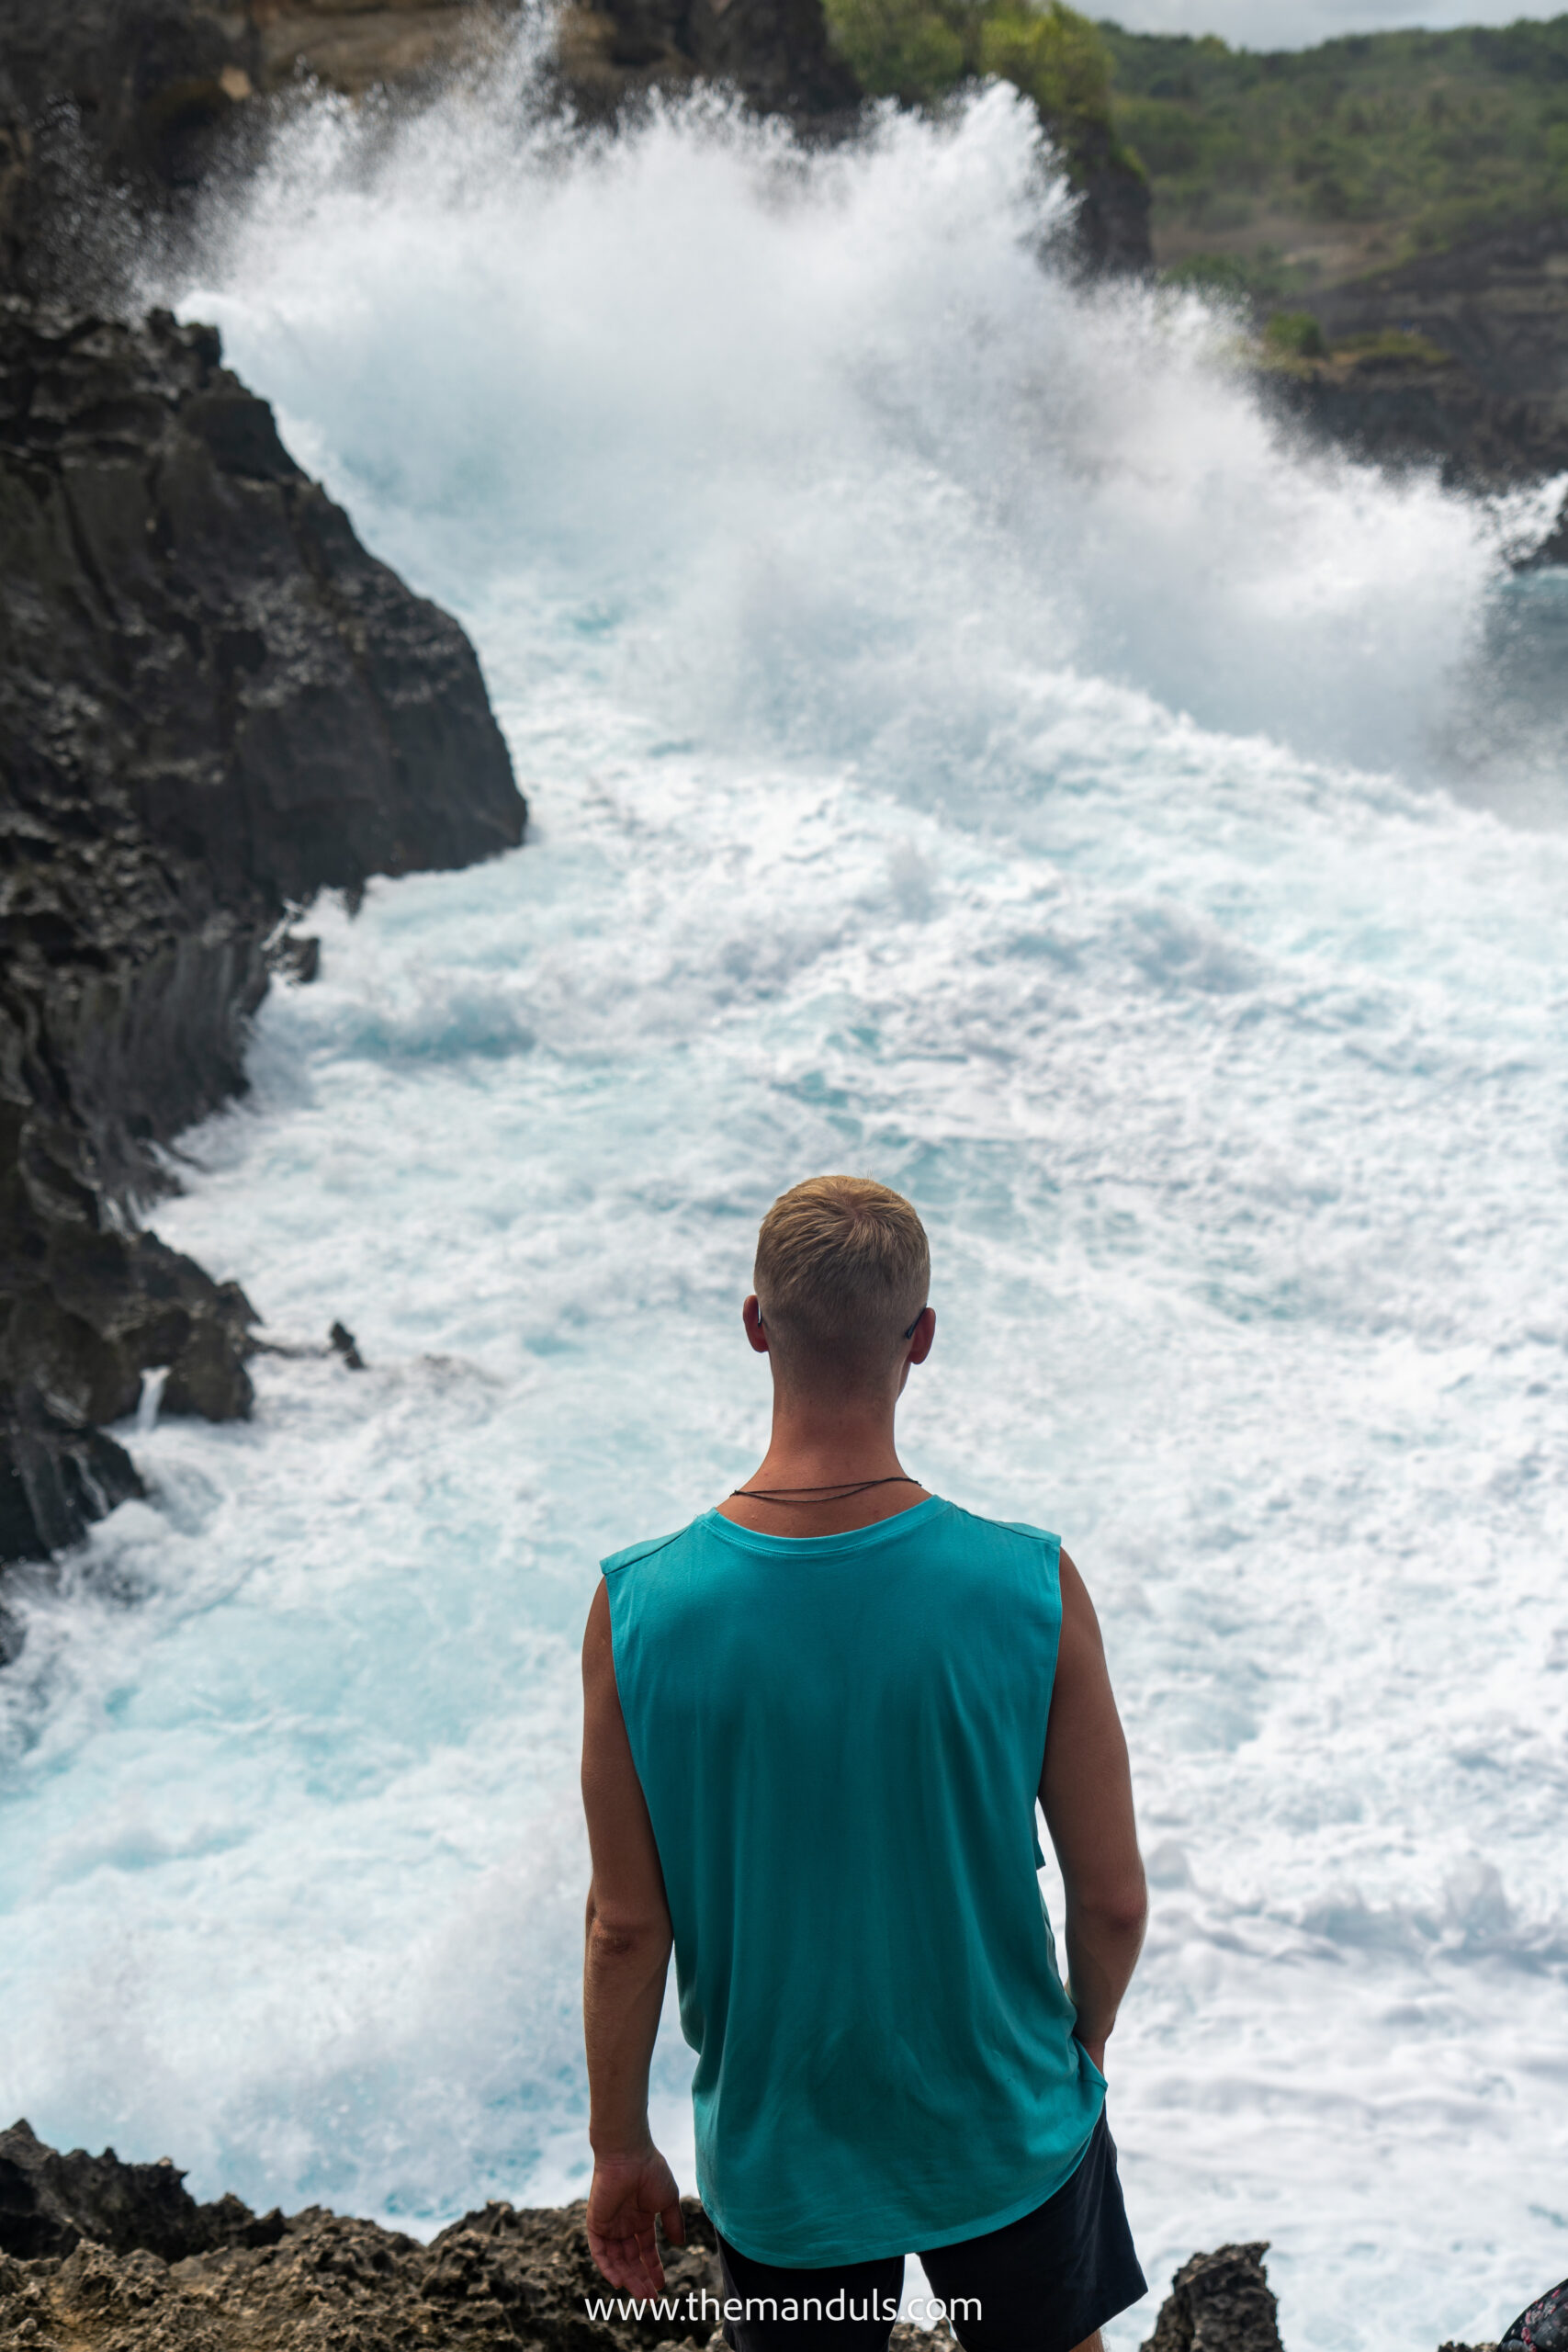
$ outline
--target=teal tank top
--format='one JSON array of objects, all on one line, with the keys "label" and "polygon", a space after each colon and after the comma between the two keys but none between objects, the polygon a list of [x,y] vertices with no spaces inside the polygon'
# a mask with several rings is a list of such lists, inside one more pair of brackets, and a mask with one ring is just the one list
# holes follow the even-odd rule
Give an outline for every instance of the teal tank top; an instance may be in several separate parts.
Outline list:
[{"label": "teal tank top", "polygon": [[720,2233],[747,2256],[791,2267],[856,2262],[938,2246],[993,2230],[1030,2211],[1069,2178],[1098,2120],[1105,2083],[1077,2040],[1039,1884],[1035,1807],[1061,1617],[1057,1537],[976,1517],[935,1496],[881,1523],[823,1538],[754,1533],[711,1511],[674,1536],[625,1549],[605,1561],[618,1692],[663,1871],[674,1937],[682,2028],[698,2055],[694,2082],[698,2192]]}]

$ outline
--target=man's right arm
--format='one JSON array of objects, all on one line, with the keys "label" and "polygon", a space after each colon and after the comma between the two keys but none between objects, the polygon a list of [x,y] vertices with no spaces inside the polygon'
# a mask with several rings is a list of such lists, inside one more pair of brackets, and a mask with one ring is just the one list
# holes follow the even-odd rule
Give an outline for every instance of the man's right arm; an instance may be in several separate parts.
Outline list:
[{"label": "man's right arm", "polygon": [[1146,1921],[1146,1887],[1137,1841],[1127,1747],[1111,1685],[1098,1621],[1081,1577],[1065,1550],[1060,1560],[1062,1623],[1039,1795],[1066,1888],[1065,1934],[1069,1990],[1077,2010],[1076,2031],[1097,2065],[1103,2066],[1104,2047],[1141,1950]]}]

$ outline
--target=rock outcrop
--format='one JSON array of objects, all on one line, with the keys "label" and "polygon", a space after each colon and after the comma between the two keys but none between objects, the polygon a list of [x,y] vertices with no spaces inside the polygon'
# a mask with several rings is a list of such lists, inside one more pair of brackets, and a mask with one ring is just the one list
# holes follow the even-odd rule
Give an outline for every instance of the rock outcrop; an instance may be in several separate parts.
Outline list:
[{"label": "rock outcrop", "polygon": [[[426,2246],[406,2234],[317,2208],[257,2217],[232,2195],[198,2205],[173,2164],[125,2165],[113,2153],[56,2154],[20,2123],[0,2135],[0,2342],[40,2352],[718,2352],[723,2288],[713,2226],[696,2199],[682,2199],[687,2245],[665,2250],[665,2307],[637,2317],[601,2312],[609,2291],[589,2256],[582,2204],[522,2211],[496,2201],[450,2225]],[[1274,2299],[1262,2264],[1263,2244],[1198,2253],[1178,2272],[1144,2352],[1280,2352]],[[1507,2334],[1505,2352],[1564,2352],[1568,2285],[1535,2302]],[[953,2340],[945,2322],[931,2334],[902,2324],[893,2330],[890,2352],[938,2352]],[[1443,2346],[1441,2352],[1499,2352],[1499,2347]]]},{"label": "rock outcrop", "polygon": [[[1296,298],[1317,320],[1330,352],[1278,379],[1281,401],[1307,427],[1382,462],[1438,461],[1450,482],[1486,490],[1568,471],[1568,219],[1554,215],[1497,230],[1448,251]],[[1557,535],[1542,554],[1549,560],[1568,561],[1567,504]]]},{"label": "rock outcrop", "polygon": [[[242,163],[262,131],[261,101],[298,82],[354,93],[377,85],[424,88],[487,56],[516,16],[518,0],[403,0],[393,6],[317,5],[317,0],[0,0],[0,283],[75,298],[102,295],[123,281],[127,240],[150,218],[178,220],[183,201],[216,170]],[[108,189],[123,202],[105,205]]]},{"label": "rock outcrop", "polygon": [[1350,341],[1321,357],[1271,372],[1267,379],[1278,402],[1309,429],[1380,462],[1396,465],[1437,460],[1446,481],[1490,490],[1568,470],[1568,416],[1551,404],[1494,392],[1456,359],[1423,337],[1385,332],[1362,345]]},{"label": "rock outcrop", "polygon": [[[687,2246],[666,2251],[666,2290],[677,2315],[599,2319],[588,2308],[609,2293],[589,2256],[581,2204],[529,2211],[495,2202],[453,2224],[426,2247],[406,2234],[314,2208],[296,2215],[255,2217],[234,2197],[198,2206],[172,2164],[124,2165],[112,2154],[55,2155],[21,2123],[0,2136],[0,2341],[50,2352],[382,2352],[383,2346],[443,2352],[639,2352],[639,2347],[718,2346],[715,2314],[722,2289],[712,2225],[695,2199],[683,2200]],[[931,2344],[932,2338],[900,2327],[897,2352]]]},{"label": "rock outcrop", "polygon": [[184,2188],[184,2175],[167,2159],[152,2164],[122,2163],[110,2147],[96,2157],[82,2150],[60,2154],[39,2141],[24,2119],[0,2133],[0,2253],[29,2261],[66,2256],[85,2242],[118,2256],[145,2252],[168,2264],[222,2247],[274,2245],[287,2227],[280,2212],[259,2218],[232,2195],[202,2206]]},{"label": "rock outcrop", "polygon": [[841,130],[850,128],[863,95],[852,70],[829,48],[820,0],[602,0],[598,6],[570,6],[562,12],[558,38],[559,68],[565,90],[579,113],[589,119],[608,119],[629,100],[655,88],[678,89],[702,78],[728,83],[758,112],[785,114],[804,125]]},{"label": "rock outcrop", "polygon": [[1081,198],[1077,226],[1078,240],[1085,264],[1092,273],[1137,274],[1152,267],[1151,197],[1147,180],[1115,149],[1107,135],[1091,130],[1080,137],[1073,164],[1073,179]]},{"label": "rock outcrop", "polygon": [[1172,2289],[1141,2352],[1280,2352],[1276,2300],[1268,2284],[1262,2258],[1268,2249],[1266,2242],[1223,2246],[1211,2254],[1195,2254],[1173,2277]]},{"label": "rock outcrop", "polygon": [[[515,25],[521,0],[401,0],[390,6],[325,0],[0,0],[0,283],[106,300],[127,281],[132,216],[176,236],[194,193],[214,175],[244,168],[265,142],[268,101],[306,84],[356,96],[381,87],[416,100],[494,58]],[[808,135],[840,139],[855,130],[865,93],[830,42],[820,0],[569,0],[558,19],[555,68],[560,96],[581,119],[604,123],[653,91],[678,91],[704,79],[730,87],[757,113],[784,116]],[[1080,195],[1080,248],[1091,267],[1142,268],[1150,265],[1148,184],[1117,150],[1108,125],[1075,119],[1058,130]],[[104,204],[104,190],[115,189],[130,206]]]},{"label": "rock outcrop", "polygon": [[[130,216],[176,230],[193,193],[215,174],[243,167],[265,139],[266,101],[310,83],[355,96],[378,86],[417,99],[494,57],[515,25],[521,0],[400,0],[394,6],[323,5],[321,0],[0,0],[0,283],[77,298],[85,287],[101,298],[126,279],[125,232]],[[562,18],[558,65],[563,95],[587,119],[604,119],[643,92],[709,78],[729,84],[757,110],[849,127],[862,95],[852,73],[829,50],[819,0],[600,0],[596,6],[568,6]],[[129,201],[130,213],[102,200],[110,188]]]},{"label": "rock outcrop", "polygon": [[465,865],[518,842],[525,815],[472,650],[458,627],[364,551],[344,514],[288,457],[267,408],[222,367],[217,333],[157,313],[137,327],[11,298],[0,305],[0,1560],[40,1556],[138,1487],[130,1459],[98,1427],[133,1410],[149,1370],[169,1367],[163,1408],[228,1419],[249,1409],[250,1306],[134,1225],[133,1205],[169,1182],[157,1148],[243,1087],[243,1037],[288,919],[321,888],[359,891],[369,875]]},{"label": "rock outcrop", "polygon": [[1498,401],[1522,403],[1537,412],[1546,424],[1568,429],[1568,220],[1559,212],[1498,229],[1450,248],[1303,297],[1334,343],[1394,326],[1425,336],[1446,351],[1477,385]]},{"label": "rock outcrop", "polygon": [[287,2343],[292,2352],[377,2352],[382,2347],[536,2347],[545,2352],[627,2352],[670,2341],[707,2345],[715,2331],[711,2300],[718,2285],[712,2227],[694,2199],[684,2203],[689,2245],[667,2255],[667,2290],[682,2307],[680,2320],[603,2321],[590,2315],[585,2301],[606,2293],[589,2256],[581,2205],[530,2212],[494,2203],[446,2229],[427,2247],[405,2234],[314,2208],[291,2217],[256,2217],[233,2197],[198,2206],[172,2164],[122,2165],[113,2154],[56,2156],[20,2124],[0,2137],[0,2341],[65,2352],[250,2352]]}]

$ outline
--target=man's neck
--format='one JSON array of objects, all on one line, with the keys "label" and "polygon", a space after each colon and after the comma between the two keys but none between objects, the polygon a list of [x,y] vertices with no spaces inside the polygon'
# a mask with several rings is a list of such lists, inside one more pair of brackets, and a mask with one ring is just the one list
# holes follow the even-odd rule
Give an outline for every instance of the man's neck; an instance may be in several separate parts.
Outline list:
[{"label": "man's neck", "polygon": [[865,1399],[776,1396],[771,1442],[762,1462],[739,1492],[717,1506],[723,1516],[758,1532],[792,1536],[818,1536],[847,1532],[895,1515],[925,1498],[927,1490],[906,1476],[894,1442],[894,1397]]}]

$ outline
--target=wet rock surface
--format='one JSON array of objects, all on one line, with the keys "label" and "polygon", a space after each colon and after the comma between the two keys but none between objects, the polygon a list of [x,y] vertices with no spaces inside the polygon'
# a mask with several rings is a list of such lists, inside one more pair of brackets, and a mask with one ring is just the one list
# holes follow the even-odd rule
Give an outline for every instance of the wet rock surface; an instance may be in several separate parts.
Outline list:
[{"label": "wet rock surface", "polygon": [[[161,1409],[227,1419],[249,1411],[253,1310],[244,1296],[138,1228],[134,1206],[171,1182],[160,1147],[243,1086],[243,1037],[293,913],[321,888],[361,890],[368,875],[466,865],[518,842],[525,815],[471,648],[457,625],[364,551],[342,511],[293,463],[268,410],[222,366],[217,333],[157,313],[133,326],[12,296],[0,307],[0,1561],[39,1557],[140,1486],[126,1452],[99,1430],[135,1409],[148,1372],[167,1367]],[[309,977],[309,950],[294,943],[295,977]]]}]

